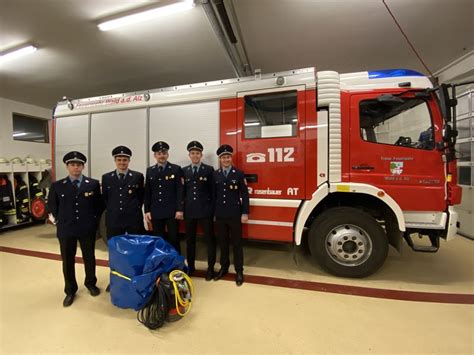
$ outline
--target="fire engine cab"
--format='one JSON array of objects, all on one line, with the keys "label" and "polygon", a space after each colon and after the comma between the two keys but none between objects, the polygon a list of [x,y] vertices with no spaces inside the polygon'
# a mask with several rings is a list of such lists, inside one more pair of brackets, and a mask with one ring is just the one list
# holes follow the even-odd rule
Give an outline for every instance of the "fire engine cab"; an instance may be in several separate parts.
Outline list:
[{"label": "fire engine cab", "polygon": [[[56,177],[60,178],[66,174],[61,158],[69,150],[79,150],[89,157],[84,174],[99,179],[104,172],[115,169],[109,152],[117,145],[127,145],[134,151],[130,168],[143,171],[154,162],[150,147],[155,141],[164,140],[170,144],[170,161],[181,166],[189,164],[186,145],[190,140],[198,140],[204,144],[204,161],[217,167],[216,148],[223,143],[234,146],[234,164],[245,173],[250,195],[249,221],[243,228],[244,238],[300,244],[307,242],[311,253],[322,267],[333,274],[348,277],[364,277],[376,271],[386,259],[389,244],[399,249],[403,238],[415,251],[436,252],[439,247],[439,238],[452,238],[456,233],[457,215],[452,206],[461,202],[461,192],[456,183],[456,168],[454,154],[455,131],[450,127],[450,110],[456,103],[449,98],[446,87],[434,88],[429,79],[418,72],[403,69],[359,72],[346,74],[308,68],[277,73],[75,100],[65,99],[57,104],[54,114],[54,152]],[[415,244],[413,237],[426,237],[429,243]]]}]

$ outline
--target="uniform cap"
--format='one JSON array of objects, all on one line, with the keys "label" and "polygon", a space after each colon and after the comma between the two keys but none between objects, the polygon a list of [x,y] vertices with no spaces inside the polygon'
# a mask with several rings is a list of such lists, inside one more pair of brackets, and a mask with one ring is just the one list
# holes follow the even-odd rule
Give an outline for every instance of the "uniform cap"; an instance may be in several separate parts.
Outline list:
[{"label": "uniform cap", "polygon": [[120,156],[130,157],[132,156],[132,152],[128,147],[124,146],[118,146],[112,150],[112,155],[113,157]]},{"label": "uniform cap", "polygon": [[187,150],[189,151],[193,150],[197,150],[202,152],[203,150],[203,146],[200,142],[196,141],[191,141],[187,146]]},{"label": "uniform cap", "polygon": [[216,153],[219,157],[226,154],[232,155],[233,153],[233,149],[230,145],[224,144],[225,145],[221,145],[217,150]]},{"label": "uniform cap", "polygon": [[64,155],[63,160],[64,163],[67,164],[73,162],[77,162],[85,164],[87,161],[87,159],[85,155],[77,151],[72,151]]},{"label": "uniform cap", "polygon": [[157,141],[152,147],[152,151],[154,152],[167,151],[169,150],[169,146],[166,142],[162,141]]}]

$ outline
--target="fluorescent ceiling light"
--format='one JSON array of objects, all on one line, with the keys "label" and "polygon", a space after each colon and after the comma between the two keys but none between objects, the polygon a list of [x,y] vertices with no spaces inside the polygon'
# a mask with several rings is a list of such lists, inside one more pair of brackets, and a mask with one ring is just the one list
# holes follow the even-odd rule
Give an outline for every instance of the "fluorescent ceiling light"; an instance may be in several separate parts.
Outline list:
[{"label": "fluorescent ceiling light", "polygon": [[18,137],[27,135],[27,133],[25,132],[20,132],[18,133],[13,133],[13,137]]},{"label": "fluorescent ceiling light", "polygon": [[194,0],[184,0],[186,1],[175,2],[168,5],[163,6],[145,10],[141,12],[136,13],[109,20],[98,24],[99,29],[102,31],[106,31],[131,24],[132,24],[149,20],[164,16],[181,12],[194,8]]},{"label": "fluorescent ceiling light", "polygon": [[248,122],[244,123],[244,126],[259,126],[260,124],[260,122]]},{"label": "fluorescent ceiling light", "polygon": [[0,63],[2,63],[8,60],[11,60],[16,58],[36,51],[37,49],[38,48],[32,45],[27,45],[22,47],[0,54]]}]

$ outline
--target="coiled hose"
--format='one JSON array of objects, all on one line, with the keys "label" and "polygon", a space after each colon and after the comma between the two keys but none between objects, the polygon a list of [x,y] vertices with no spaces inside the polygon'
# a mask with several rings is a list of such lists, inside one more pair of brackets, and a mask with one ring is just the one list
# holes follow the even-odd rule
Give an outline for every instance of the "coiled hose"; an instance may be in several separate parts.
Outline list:
[{"label": "coiled hose", "polygon": [[[154,330],[162,327],[166,320],[170,311],[173,307],[173,302],[175,306],[177,314],[182,317],[189,313],[191,306],[191,299],[194,292],[192,281],[190,277],[180,270],[173,270],[169,275],[163,274],[156,282],[151,295],[148,301],[137,313],[137,320],[148,328]],[[172,292],[174,295],[174,302],[173,301]]]}]

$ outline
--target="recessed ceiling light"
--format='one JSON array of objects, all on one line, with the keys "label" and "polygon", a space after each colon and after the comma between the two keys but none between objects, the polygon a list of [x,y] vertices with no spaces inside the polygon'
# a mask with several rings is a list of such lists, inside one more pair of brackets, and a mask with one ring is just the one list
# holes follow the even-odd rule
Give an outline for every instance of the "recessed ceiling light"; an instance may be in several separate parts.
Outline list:
[{"label": "recessed ceiling light", "polygon": [[17,48],[13,50],[6,51],[0,54],[0,63],[20,57],[29,53],[35,52],[38,48],[32,45],[26,45]]},{"label": "recessed ceiling light", "polygon": [[194,8],[194,0],[185,0],[177,2],[175,1],[171,1],[164,2],[161,6],[153,8],[147,8],[146,10],[129,14],[112,19],[102,22],[97,25],[101,31],[106,31],[118,28],[124,26],[153,19],[160,17],[185,11]]}]

